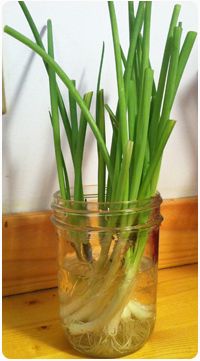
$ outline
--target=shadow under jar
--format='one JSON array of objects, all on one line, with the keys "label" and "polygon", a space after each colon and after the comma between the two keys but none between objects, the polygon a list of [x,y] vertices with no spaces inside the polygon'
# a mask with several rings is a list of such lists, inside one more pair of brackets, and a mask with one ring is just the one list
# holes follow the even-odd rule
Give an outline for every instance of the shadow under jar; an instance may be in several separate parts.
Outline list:
[{"label": "shadow under jar", "polygon": [[59,265],[58,274],[58,288],[60,304],[60,314],[63,326],[68,340],[75,350],[89,356],[109,358],[118,357],[132,353],[137,350],[147,341],[154,327],[156,312],[156,297],[159,229],[162,219],[160,212],[161,197],[158,193],[153,197],[143,200],[123,202],[97,203],[96,187],[84,187],[84,202],[72,201],[66,201],[61,198],[59,192],[55,192],[52,205],[53,213],[52,220],[56,228],[58,237],[58,261]]}]

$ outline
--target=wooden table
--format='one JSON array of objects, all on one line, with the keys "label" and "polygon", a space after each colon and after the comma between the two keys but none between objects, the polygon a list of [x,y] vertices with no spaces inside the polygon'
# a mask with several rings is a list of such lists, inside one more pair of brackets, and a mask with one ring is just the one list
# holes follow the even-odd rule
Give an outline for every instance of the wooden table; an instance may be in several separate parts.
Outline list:
[{"label": "wooden table", "polygon": [[[159,270],[157,322],[153,333],[150,339],[144,347],[136,353],[124,358],[191,358],[195,356],[197,352],[197,265],[189,265]],[[60,325],[58,314],[58,306],[57,289],[51,289],[18,295],[5,297],[3,299],[3,352],[6,357],[11,358],[44,358],[49,359],[72,358],[85,358],[74,352],[67,343],[62,329]]]}]

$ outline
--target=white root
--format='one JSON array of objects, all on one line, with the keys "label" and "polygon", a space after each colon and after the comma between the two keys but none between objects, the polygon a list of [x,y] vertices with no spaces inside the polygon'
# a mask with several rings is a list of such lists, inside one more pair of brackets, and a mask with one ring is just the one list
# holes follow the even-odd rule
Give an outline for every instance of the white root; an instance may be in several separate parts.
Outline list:
[{"label": "white root", "polygon": [[80,335],[72,335],[66,327],[65,328],[68,338],[73,347],[80,352],[86,352],[90,355],[94,357],[118,357],[119,354],[123,355],[124,354],[136,351],[145,341],[149,336],[154,324],[154,317],[149,318],[144,320],[139,320],[134,317],[124,320],[119,314],[119,320],[114,319],[110,322],[109,327],[105,327],[99,331],[84,333]]},{"label": "white root", "polygon": [[152,317],[152,314],[153,306],[149,306],[143,305],[135,301],[130,301],[127,306],[128,307],[130,311],[132,316],[136,317],[137,319],[144,320]]}]

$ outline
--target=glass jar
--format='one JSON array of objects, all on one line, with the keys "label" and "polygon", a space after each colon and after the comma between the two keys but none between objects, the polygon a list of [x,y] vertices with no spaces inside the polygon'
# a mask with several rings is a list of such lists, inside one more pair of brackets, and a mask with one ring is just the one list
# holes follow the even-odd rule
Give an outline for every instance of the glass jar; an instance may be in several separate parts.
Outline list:
[{"label": "glass jar", "polygon": [[72,347],[83,354],[94,357],[105,358],[118,357],[132,353],[137,350],[147,341],[154,327],[156,312],[156,299],[159,229],[162,219],[160,212],[161,196],[157,193],[154,197],[133,202],[97,203],[96,187],[88,187],[84,189],[84,202],[71,201],[64,201],[60,196],[59,192],[55,193],[52,204],[53,212],[52,220],[56,227],[58,238],[58,288],[60,304],[60,315],[67,338]]}]

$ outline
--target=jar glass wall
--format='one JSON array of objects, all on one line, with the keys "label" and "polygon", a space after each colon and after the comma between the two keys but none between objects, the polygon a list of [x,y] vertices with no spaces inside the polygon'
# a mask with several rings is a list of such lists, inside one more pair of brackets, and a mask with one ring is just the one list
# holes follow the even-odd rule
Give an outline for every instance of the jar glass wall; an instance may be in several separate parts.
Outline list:
[{"label": "jar glass wall", "polygon": [[52,220],[56,227],[58,238],[58,288],[60,304],[60,314],[63,326],[69,342],[77,350],[83,354],[95,357],[118,357],[132,353],[141,347],[148,339],[154,326],[156,313],[156,297],[159,229],[162,219],[160,212],[161,197],[157,193],[155,197],[134,202],[98,203],[95,187],[85,187],[85,202],[65,201],[60,197],[59,192],[55,193],[52,205],[53,211]]}]

